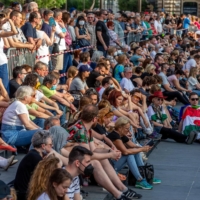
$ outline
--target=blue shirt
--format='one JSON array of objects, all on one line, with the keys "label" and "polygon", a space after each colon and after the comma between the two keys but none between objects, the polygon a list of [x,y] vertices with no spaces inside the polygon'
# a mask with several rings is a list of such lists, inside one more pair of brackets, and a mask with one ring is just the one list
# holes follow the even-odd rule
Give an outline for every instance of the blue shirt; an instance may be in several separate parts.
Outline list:
[{"label": "blue shirt", "polygon": [[50,39],[51,35],[51,26],[48,24],[44,22],[43,22],[41,30],[45,32],[49,37]]},{"label": "blue shirt", "polygon": [[141,56],[134,54],[130,59],[131,62],[136,66],[140,65],[139,64],[139,60],[141,57]]},{"label": "blue shirt", "polygon": [[183,21],[183,29],[188,29],[190,25],[190,19],[189,18],[185,18]]},{"label": "blue shirt", "polygon": [[120,64],[119,64],[115,67],[114,72],[114,78],[120,83],[123,77],[122,77],[121,73],[125,72],[124,71],[124,66]]},{"label": "blue shirt", "polygon": [[22,31],[27,39],[29,38],[27,37],[37,38],[36,31],[35,27],[34,29],[30,22],[26,22],[21,28]]}]

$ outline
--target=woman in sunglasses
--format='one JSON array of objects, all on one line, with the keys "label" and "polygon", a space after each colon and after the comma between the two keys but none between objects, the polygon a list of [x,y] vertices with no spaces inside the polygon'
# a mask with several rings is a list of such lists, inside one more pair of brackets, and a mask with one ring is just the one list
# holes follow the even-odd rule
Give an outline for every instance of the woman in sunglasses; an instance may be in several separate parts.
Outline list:
[{"label": "woman in sunglasses", "polygon": [[174,130],[168,122],[167,124],[167,116],[162,104],[163,104],[164,99],[166,98],[161,91],[155,91],[154,94],[149,97],[151,104],[148,108],[147,114],[148,114],[149,119],[152,123],[154,126],[154,131],[162,135],[162,139],[167,139],[169,138],[174,140],[177,142],[181,143],[192,144],[193,142],[196,138],[196,133],[192,132],[187,136],[179,132]]}]

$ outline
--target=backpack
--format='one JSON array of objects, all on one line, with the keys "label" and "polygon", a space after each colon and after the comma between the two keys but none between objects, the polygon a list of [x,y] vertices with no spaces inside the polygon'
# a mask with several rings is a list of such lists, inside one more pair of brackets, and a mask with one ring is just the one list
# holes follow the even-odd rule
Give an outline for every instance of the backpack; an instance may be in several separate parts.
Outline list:
[{"label": "backpack", "polygon": [[72,44],[72,39],[70,34],[67,30],[65,37],[65,43],[68,45],[66,46],[71,46]]}]

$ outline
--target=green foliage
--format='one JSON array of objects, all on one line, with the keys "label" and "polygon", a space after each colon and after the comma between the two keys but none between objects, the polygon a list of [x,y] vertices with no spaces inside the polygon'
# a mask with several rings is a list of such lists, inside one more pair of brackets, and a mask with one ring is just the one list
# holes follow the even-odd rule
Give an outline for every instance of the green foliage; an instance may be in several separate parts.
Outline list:
[{"label": "green foliage", "polygon": [[[68,0],[68,9],[72,7],[75,7],[76,9],[81,11],[85,9],[89,9],[91,6],[93,2],[93,0]],[[98,6],[98,0],[95,0],[95,4],[94,8],[97,8]]]},{"label": "green foliage", "polygon": [[[119,8],[120,10],[125,11],[131,11],[138,12],[138,0],[126,0],[126,4],[124,1],[124,0],[118,0]],[[147,8],[147,4],[146,0],[142,0],[142,11],[143,11]]]},{"label": "green foliage", "polygon": [[35,0],[38,4],[39,8],[61,8],[66,2],[66,0]]}]

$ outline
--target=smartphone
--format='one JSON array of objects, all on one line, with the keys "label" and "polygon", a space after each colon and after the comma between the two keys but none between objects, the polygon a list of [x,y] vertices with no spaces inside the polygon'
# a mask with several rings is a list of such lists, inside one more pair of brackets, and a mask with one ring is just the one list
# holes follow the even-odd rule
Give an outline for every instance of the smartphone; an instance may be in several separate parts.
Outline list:
[{"label": "smartphone", "polygon": [[49,20],[49,24],[52,28],[52,26],[56,26],[56,23],[54,18],[52,17],[50,17]]},{"label": "smartphone", "polygon": [[148,145],[149,146],[153,146],[154,145],[154,141],[153,140],[149,140],[146,144],[146,147]]}]

